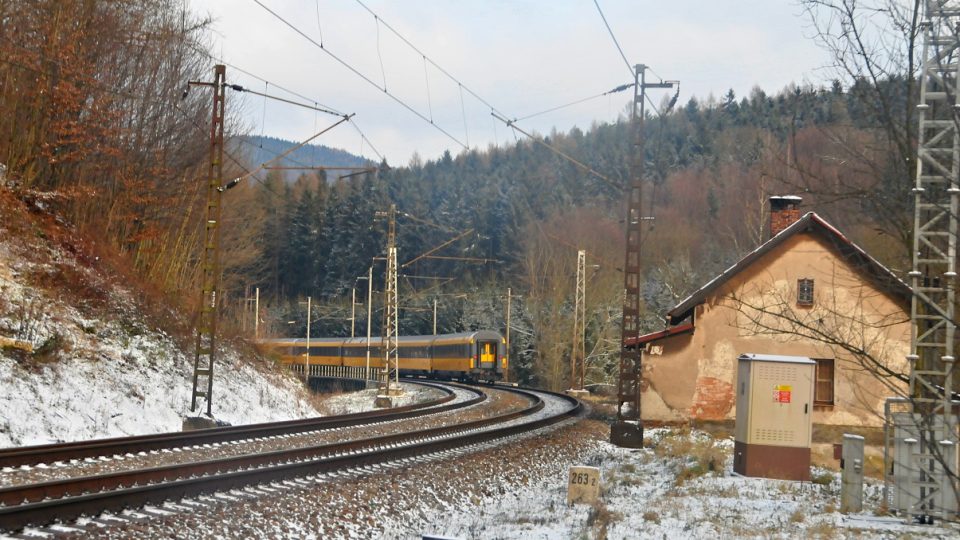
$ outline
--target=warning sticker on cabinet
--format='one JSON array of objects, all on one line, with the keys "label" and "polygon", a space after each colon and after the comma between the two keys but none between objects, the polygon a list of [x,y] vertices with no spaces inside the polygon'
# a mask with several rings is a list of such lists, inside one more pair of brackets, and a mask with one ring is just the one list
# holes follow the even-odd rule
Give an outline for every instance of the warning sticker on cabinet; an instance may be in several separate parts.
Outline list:
[{"label": "warning sticker on cabinet", "polygon": [[790,403],[791,401],[792,385],[776,385],[773,394],[774,402],[781,403]]}]

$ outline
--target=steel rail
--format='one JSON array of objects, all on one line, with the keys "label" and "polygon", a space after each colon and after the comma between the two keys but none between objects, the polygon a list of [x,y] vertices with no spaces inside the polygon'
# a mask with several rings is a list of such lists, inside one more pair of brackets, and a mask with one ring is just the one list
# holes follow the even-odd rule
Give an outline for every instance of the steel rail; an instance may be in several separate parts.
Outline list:
[{"label": "steel rail", "polygon": [[380,445],[398,444],[413,439],[443,435],[463,429],[465,425],[474,428],[483,427],[492,423],[503,422],[536,412],[543,407],[543,402],[534,402],[530,407],[501,415],[468,423],[375,437],[305,447],[226,457],[194,462],[180,463],[94,475],[67,478],[0,488],[0,505],[12,505],[86,494],[95,490],[100,491],[117,489],[138,484],[165,482],[192,476],[227,473],[240,468],[270,466],[287,462],[328,457]]},{"label": "steel rail", "polygon": [[455,399],[455,393],[444,385],[417,381],[406,381],[438,389],[448,394],[438,399],[391,409],[368,411],[342,415],[213,428],[184,432],[176,432],[43,445],[0,449],[0,467],[15,467],[109,455],[115,455],[193,446],[300,433],[410,418],[474,405],[486,399],[486,395],[474,389],[477,397],[458,403],[448,403]]},{"label": "steel rail", "polygon": [[15,487],[3,490],[2,501],[15,506],[0,506],[0,530],[15,531],[27,526],[33,526],[149,504],[161,504],[166,501],[309,475],[365,466],[417,456],[494,440],[547,426],[579,414],[582,406],[576,398],[542,391],[565,399],[571,406],[562,413],[529,422],[485,430],[481,428],[530,415],[543,409],[545,403],[535,394],[518,389],[499,387],[504,390],[535,398],[529,407],[494,417],[448,426],[354,441],[175,465]]}]

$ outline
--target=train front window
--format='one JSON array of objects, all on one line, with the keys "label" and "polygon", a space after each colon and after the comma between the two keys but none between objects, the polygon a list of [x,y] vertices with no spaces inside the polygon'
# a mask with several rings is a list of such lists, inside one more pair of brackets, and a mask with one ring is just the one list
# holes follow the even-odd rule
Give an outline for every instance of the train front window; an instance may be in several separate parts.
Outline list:
[{"label": "train front window", "polygon": [[480,361],[484,363],[496,362],[496,343],[491,341],[480,342]]}]

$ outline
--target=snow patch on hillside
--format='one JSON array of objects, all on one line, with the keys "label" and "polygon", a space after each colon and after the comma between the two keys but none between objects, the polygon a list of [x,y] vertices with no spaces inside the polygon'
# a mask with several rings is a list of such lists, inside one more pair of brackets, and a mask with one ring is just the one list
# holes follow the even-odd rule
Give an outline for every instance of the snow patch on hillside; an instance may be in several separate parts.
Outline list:
[{"label": "snow patch on hillside", "polygon": [[[49,244],[29,245],[21,238],[17,245],[0,223],[0,336],[30,342],[33,353],[0,347],[0,447],[15,446],[181,430],[182,416],[188,413],[192,383],[193,353],[181,350],[173,338],[157,328],[150,328],[137,310],[131,293],[109,283],[93,269],[78,263],[72,256]],[[239,358],[237,352],[222,346],[216,358],[214,388],[214,417],[235,424],[245,424],[318,415],[300,384],[289,375],[265,363],[258,365]],[[74,306],[55,289],[29,285],[64,268],[80,273],[86,284],[106,293],[107,307]],[[98,319],[88,313],[110,313]]]}]

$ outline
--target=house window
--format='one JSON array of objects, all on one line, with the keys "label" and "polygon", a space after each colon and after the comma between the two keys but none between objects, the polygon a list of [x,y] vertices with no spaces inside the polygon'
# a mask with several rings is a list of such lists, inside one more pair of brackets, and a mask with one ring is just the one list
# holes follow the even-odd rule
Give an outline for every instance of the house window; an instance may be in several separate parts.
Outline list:
[{"label": "house window", "polygon": [[835,363],[834,359],[816,359],[816,366],[814,402],[814,406],[832,406],[834,403],[834,381]]},{"label": "house window", "polygon": [[803,278],[798,280],[797,295],[797,305],[808,306],[813,305],[814,293],[814,279]]}]

